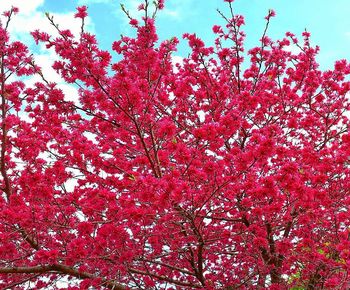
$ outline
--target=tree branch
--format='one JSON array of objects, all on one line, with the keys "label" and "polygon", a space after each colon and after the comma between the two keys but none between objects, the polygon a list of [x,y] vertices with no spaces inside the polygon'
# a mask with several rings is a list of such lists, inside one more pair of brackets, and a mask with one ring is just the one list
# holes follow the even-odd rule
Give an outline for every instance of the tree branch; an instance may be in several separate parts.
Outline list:
[{"label": "tree branch", "polygon": [[[0,274],[44,274],[55,273],[67,275],[72,276],[79,279],[93,279],[100,278],[93,274],[79,271],[71,267],[65,265],[59,264],[55,264],[51,265],[43,265],[28,267],[4,267],[0,268]],[[126,290],[127,287],[116,282],[102,278],[102,285],[108,289],[119,290]]]}]

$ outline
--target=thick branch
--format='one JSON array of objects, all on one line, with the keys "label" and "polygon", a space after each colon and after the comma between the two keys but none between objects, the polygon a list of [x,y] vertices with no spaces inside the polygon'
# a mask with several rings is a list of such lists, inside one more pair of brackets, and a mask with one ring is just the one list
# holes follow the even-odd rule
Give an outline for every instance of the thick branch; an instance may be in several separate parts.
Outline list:
[{"label": "thick branch", "polygon": [[[73,268],[64,265],[58,264],[51,265],[44,265],[28,267],[8,267],[0,268],[0,274],[33,274],[37,273],[42,274],[51,273],[55,273],[67,275],[75,277],[79,279],[94,279],[98,277],[90,273],[85,272],[81,272]],[[125,286],[115,282],[106,279],[102,279],[102,285],[109,289],[119,290],[123,290],[127,289]]]},{"label": "thick branch", "polygon": [[4,61],[4,56],[2,56],[1,61],[1,70],[0,74],[1,78],[1,120],[2,118],[1,131],[2,135],[1,140],[1,145],[0,166],[1,174],[3,178],[4,182],[4,188],[1,189],[5,192],[5,193],[7,197],[8,202],[9,201],[11,193],[11,189],[6,167],[6,154],[7,146],[6,148],[7,142],[7,137],[8,129],[5,121],[7,110],[6,106],[7,104],[6,98],[5,83]]}]

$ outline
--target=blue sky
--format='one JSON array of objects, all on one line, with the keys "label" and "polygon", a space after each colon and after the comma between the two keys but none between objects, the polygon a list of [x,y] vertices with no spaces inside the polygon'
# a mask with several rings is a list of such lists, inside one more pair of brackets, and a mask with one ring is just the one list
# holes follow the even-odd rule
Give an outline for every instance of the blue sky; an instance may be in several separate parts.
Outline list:
[{"label": "blue sky", "polygon": [[[318,59],[322,68],[330,68],[335,60],[345,58],[350,59],[350,0],[294,0],[236,0],[233,5],[236,12],[245,16],[246,20],[247,48],[256,45],[264,28],[264,17],[269,9],[274,9],[278,15],[272,20],[269,32],[270,36],[275,39],[282,37],[286,31],[290,31],[299,36],[305,28],[312,34],[312,43],[321,46],[321,52]],[[120,3],[124,3],[131,13],[136,13],[135,9],[140,0],[28,0],[0,0],[0,8],[12,5],[18,6],[22,11],[18,18],[18,24],[14,24],[12,31],[22,40],[29,42],[28,31],[36,27],[45,28],[46,24],[43,14],[47,11],[56,16],[57,22],[77,30],[80,25],[73,18],[74,8],[79,5],[88,5],[90,18],[88,22],[88,29],[95,32],[103,48],[109,49],[112,42],[121,34],[129,34],[133,32],[127,24],[127,20],[120,8]],[[161,40],[175,36],[181,37],[184,32],[194,32],[204,39],[207,44],[211,44],[214,39],[210,28],[215,24],[222,23],[222,20],[216,11],[217,8],[228,14],[228,5],[222,0],[165,0],[166,9],[159,14],[158,20],[158,30]],[[183,57],[186,52],[186,42],[182,41],[179,47],[178,55]]]}]

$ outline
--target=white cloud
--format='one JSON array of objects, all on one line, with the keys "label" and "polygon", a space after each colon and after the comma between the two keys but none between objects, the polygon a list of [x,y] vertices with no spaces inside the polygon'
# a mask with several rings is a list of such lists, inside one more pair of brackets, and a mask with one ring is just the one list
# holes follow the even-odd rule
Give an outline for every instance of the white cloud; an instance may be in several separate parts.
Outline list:
[{"label": "white cloud", "polygon": [[63,83],[58,84],[58,85],[62,90],[65,96],[65,100],[67,101],[71,101],[75,103],[75,104],[79,104],[79,96],[77,88],[72,85],[70,85]]},{"label": "white cloud", "polygon": [[28,15],[32,13],[44,4],[44,0],[29,0],[25,1],[21,0],[0,0],[0,6],[2,11],[4,11],[8,10],[12,7],[16,7],[20,9],[20,13],[24,15]]},{"label": "white cloud", "polygon": [[[43,75],[47,81],[56,83],[58,88],[59,88],[63,91],[66,101],[71,101],[79,105],[79,96],[77,88],[71,84],[67,84],[61,77],[52,67],[53,62],[59,59],[53,50],[47,50],[45,51],[41,51],[40,53],[34,54],[35,63],[40,67]],[[33,86],[37,82],[43,81],[39,75],[35,75],[24,80],[25,85],[29,87]]]},{"label": "white cloud", "polygon": [[183,64],[183,60],[184,58],[180,56],[176,55],[172,55],[172,61],[174,72],[177,73],[179,71],[176,65],[179,64],[181,67]]},{"label": "white cloud", "polygon": [[292,43],[290,45],[285,47],[285,49],[284,47],[285,51],[291,52],[291,53],[296,55],[300,53],[301,51],[301,49],[296,45]]},{"label": "white cloud", "polygon": [[[49,50],[38,54],[34,54],[35,63],[41,67],[42,73],[47,81],[56,83],[58,87],[62,90],[65,96],[65,101],[72,101],[78,104],[79,102],[79,96],[77,88],[73,85],[65,83],[61,77],[52,67],[53,62],[59,59],[53,50]],[[24,81],[27,86],[33,86],[37,82],[41,82],[41,77],[37,75],[29,78]]]},{"label": "white cloud", "polygon": [[[49,21],[43,12],[39,11],[32,11],[29,15],[19,12],[19,14],[13,17],[10,24],[9,29],[10,34],[12,38],[18,40],[22,41],[27,44],[33,45],[32,37],[29,33],[37,29],[41,31],[46,32],[51,35],[57,35],[57,31],[55,27],[51,25]],[[70,12],[68,13],[58,13],[52,14],[54,21],[58,25],[60,29],[70,29],[72,33],[76,36],[78,36],[81,29],[81,23],[80,19],[74,18],[74,12]],[[85,26],[87,31],[94,32],[94,26],[91,20],[88,16],[85,21]]]},{"label": "white cloud", "polygon": [[[0,12],[8,10],[12,7],[18,7],[20,12],[12,17],[9,27],[9,31],[12,39],[19,40],[30,46],[34,43],[30,34],[33,31],[37,29],[52,35],[56,35],[56,30],[50,23],[45,14],[41,9],[44,3],[44,0],[0,0]],[[74,35],[78,35],[81,29],[81,20],[74,18],[75,10],[67,13],[56,13],[52,14],[55,23],[59,24],[59,29],[70,29]],[[93,33],[95,29],[90,17],[85,18],[85,29]],[[106,1],[104,0],[94,0],[97,1]]]}]

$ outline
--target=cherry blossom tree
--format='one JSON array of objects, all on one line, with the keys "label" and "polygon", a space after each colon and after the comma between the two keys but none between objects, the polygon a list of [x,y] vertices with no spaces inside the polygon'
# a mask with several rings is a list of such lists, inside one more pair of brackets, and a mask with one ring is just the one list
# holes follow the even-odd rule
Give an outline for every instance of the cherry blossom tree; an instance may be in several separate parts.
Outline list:
[{"label": "cherry blossom tree", "polygon": [[[208,46],[194,34],[184,34],[192,53],[180,63],[174,64],[177,38],[159,42],[155,25],[155,15],[165,4],[159,0],[153,6],[146,0],[138,8],[145,16],[138,21],[123,7],[137,35],[133,38],[125,36],[114,42],[111,52],[100,50],[95,36],[84,30],[87,7],[79,7],[75,16],[82,21],[81,33],[77,38],[68,30],[62,30],[47,13],[48,23],[57,29],[57,38],[36,30],[32,34],[36,42],[43,43],[60,57],[52,66],[66,82],[79,89],[79,100],[69,102],[57,84],[48,81],[25,44],[10,41],[8,27],[17,8],[5,12],[0,32],[1,145],[0,150],[1,195],[0,202],[0,284],[2,289],[58,289],[64,280],[70,289],[347,289],[350,281],[350,217],[348,213],[350,201],[350,183],[349,160],[350,153],[349,114],[350,66],[346,60],[337,61],[333,70],[321,71],[315,59],[319,48],[310,46],[309,33],[305,32],[300,43],[292,33],[275,42],[268,37],[267,29],[274,12],[269,11],[264,32],[257,47],[244,49],[243,16],[233,14],[233,1],[227,1],[228,12],[220,13],[226,25],[212,27],[217,37],[213,46]],[[34,74],[42,80],[29,87],[24,80]]]}]

